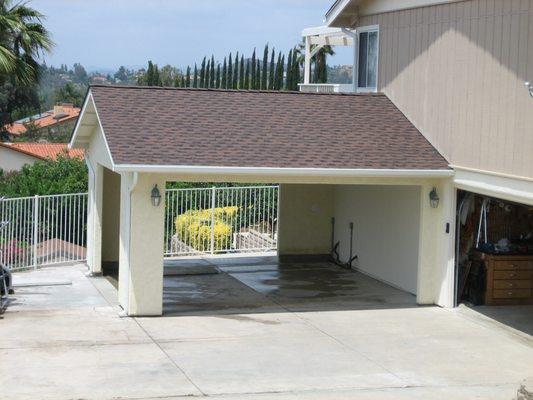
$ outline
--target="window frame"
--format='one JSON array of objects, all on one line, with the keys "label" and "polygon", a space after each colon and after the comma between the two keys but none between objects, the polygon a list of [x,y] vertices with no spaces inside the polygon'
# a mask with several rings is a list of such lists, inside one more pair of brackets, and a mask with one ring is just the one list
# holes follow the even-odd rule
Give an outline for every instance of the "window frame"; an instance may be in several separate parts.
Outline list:
[{"label": "window frame", "polygon": [[[361,27],[356,28],[357,42],[355,45],[354,76],[353,80],[355,91],[358,93],[375,93],[378,91],[379,83],[379,70],[380,48],[380,30],[379,25],[371,25],[367,26]],[[360,37],[361,33],[370,33],[375,31],[377,34],[377,50],[376,55],[377,59],[376,64],[376,87],[359,87],[359,74],[360,70],[359,65],[360,53],[359,55],[360,45]]]}]

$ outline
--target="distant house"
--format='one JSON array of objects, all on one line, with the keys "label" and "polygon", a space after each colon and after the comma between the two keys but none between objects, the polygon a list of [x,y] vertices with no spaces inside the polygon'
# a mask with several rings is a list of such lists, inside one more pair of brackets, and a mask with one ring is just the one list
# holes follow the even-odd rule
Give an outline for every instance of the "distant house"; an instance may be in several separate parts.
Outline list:
[{"label": "distant house", "polygon": [[80,112],[80,108],[76,107],[69,103],[62,103],[57,105],[51,110],[15,121],[15,122],[5,127],[11,139],[15,138],[26,133],[30,126],[33,125],[37,130],[47,129],[49,134],[53,135],[57,133],[62,129],[69,129],[74,126],[74,124]]},{"label": "distant house", "polygon": [[84,158],[84,151],[80,149],[67,150],[67,144],[63,143],[29,143],[21,142],[19,143],[0,143],[0,169],[6,172],[20,170],[25,164],[32,164],[38,161],[50,159],[55,160],[61,154],[67,154],[71,157],[75,157]]}]

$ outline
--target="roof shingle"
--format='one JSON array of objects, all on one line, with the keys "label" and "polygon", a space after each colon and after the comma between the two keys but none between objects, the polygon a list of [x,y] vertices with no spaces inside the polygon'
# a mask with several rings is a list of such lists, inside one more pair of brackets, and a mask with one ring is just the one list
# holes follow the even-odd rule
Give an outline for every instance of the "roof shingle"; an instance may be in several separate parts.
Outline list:
[{"label": "roof shingle", "polygon": [[347,95],[311,94],[291,92],[243,91],[112,86],[91,86],[91,90],[112,156],[115,164],[137,164],[149,165],[299,168],[382,169],[448,169],[448,163],[384,94],[359,94]]}]

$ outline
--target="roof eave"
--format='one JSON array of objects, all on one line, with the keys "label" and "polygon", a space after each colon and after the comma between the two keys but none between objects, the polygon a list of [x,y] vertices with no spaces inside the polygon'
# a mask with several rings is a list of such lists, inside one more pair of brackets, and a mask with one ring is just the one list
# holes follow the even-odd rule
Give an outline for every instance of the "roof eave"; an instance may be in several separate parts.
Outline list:
[{"label": "roof eave", "polygon": [[285,176],[290,177],[343,178],[440,178],[452,177],[454,174],[454,169],[345,169],[323,168],[286,168],[264,167],[239,167],[205,166],[155,165],[129,164],[114,164],[114,172],[160,173],[170,174],[205,175],[262,176],[267,177]]}]

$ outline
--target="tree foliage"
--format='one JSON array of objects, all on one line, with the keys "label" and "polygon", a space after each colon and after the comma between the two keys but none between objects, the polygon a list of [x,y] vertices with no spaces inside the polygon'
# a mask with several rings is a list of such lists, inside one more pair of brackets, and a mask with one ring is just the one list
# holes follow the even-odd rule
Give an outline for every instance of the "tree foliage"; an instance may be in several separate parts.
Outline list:
[{"label": "tree foliage", "polygon": [[0,171],[0,194],[10,197],[22,197],[38,195],[67,194],[65,193],[80,193],[88,191],[88,178],[87,169],[84,161],[78,158],[71,158],[66,154],[60,156],[54,161],[52,160],[40,161],[32,165],[26,165],[19,171],[15,171],[7,173]]}]

